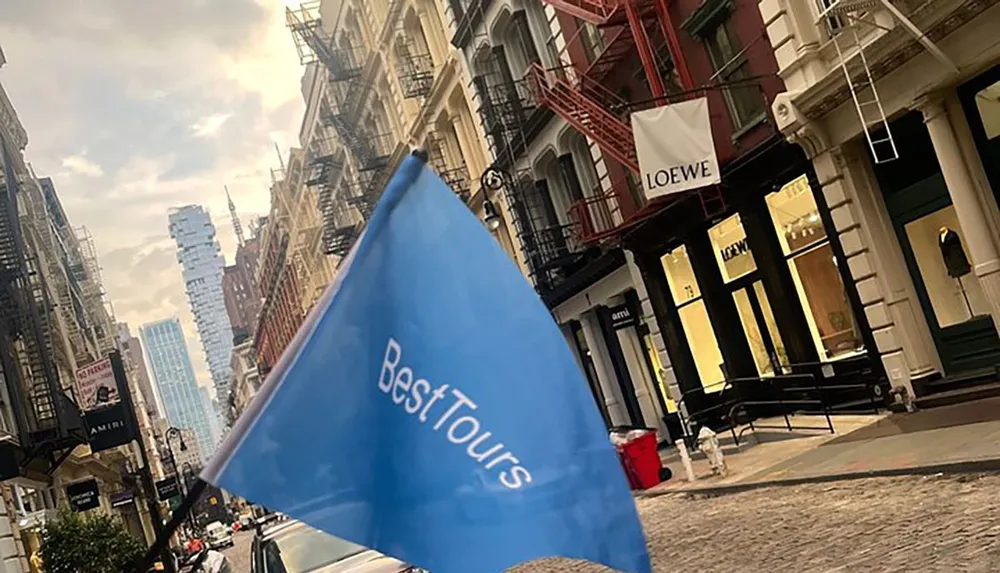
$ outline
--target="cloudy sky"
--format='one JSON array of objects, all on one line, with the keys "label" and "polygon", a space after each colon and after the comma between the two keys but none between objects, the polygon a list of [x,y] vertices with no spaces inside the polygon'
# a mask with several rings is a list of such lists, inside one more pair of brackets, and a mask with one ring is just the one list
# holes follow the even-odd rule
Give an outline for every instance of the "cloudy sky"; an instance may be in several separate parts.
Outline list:
[{"label": "cloudy sky", "polygon": [[0,79],[30,136],[26,156],[39,176],[51,176],[73,225],[86,226],[96,241],[105,283],[119,321],[128,321],[136,335],[139,324],[172,316],[182,317],[201,384],[210,385],[208,371],[188,307],[173,244],[167,233],[167,212],[171,207],[199,202],[210,210],[228,262],[236,244],[222,186],[228,185],[244,223],[269,209],[269,169],[278,167],[275,143],[285,152],[296,142],[302,107],[299,85],[301,72],[294,44],[284,25],[284,0],[4,0],[0,16],[0,44],[9,63],[0,70]]}]

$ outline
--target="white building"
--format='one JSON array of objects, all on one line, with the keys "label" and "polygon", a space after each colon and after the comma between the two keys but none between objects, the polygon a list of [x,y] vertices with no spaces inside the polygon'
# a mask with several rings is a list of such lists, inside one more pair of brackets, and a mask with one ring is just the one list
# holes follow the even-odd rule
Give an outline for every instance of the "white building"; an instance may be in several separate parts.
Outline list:
[{"label": "white building", "polygon": [[230,375],[229,360],[232,348],[232,329],[226,309],[222,283],[223,271],[225,264],[210,216],[200,205],[187,205],[171,211],[169,215],[169,232],[178,245],[177,257],[182,269],[186,291],[199,335],[208,363],[217,398],[224,403],[228,394],[228,384]]}]

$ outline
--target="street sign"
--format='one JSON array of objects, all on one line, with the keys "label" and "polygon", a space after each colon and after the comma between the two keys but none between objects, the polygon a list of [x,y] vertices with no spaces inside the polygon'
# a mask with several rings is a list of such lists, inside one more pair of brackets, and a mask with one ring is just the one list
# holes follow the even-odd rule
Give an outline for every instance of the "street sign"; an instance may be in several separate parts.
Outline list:
[{"label": "street sign", "polygon": [[82,512],[100,507],[99,490],[96,480],[91,479],[68,485],[66,489],[67,496],[71,505],[75,511]]},{"label": "street sign", "polygon": [[80,409],[85,412],[119,402],[119,393],[110,358],[105,358],[91,364],[78,369],[76,375],[77,398]]},{"label": "street sign", "polygon": [[113,493],[108,497],[112,508],[116,508],[126,506],[133,503],[135,496],[134,490],[129,489],[119,492]]},{"label": "street sign", "polygon": [[120,401],[113,405],[85,412],[84,419],[88,434],[88,441],[91,451],[95,453],[126,444],[137,438],[128,421],[127,405]]},{"label": "street sign", "polygon": [[171,476],[155,483],[157,494],[159,501],[166,501],[175,496],[179,495],[179,485],[175,476]]}]

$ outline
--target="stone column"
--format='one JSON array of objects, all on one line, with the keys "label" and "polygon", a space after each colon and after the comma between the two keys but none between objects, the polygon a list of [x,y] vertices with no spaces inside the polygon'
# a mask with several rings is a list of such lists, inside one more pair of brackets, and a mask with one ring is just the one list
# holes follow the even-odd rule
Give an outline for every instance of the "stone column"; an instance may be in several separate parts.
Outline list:
[{"label": "stone column", "polygon": [[609,361],[607,350],[597,319],[591,310],[579,318],[586,342],[589,348],[597,373],[607,412],[614,425],[626,425],[630,424],[628,414],[621,397],[620,387],[617,383],[617,377]]},{"label": "stone column", "polygon": [[1000,253],[992,239],[989,224],[977,197],[975,185],[961,154],[956,134],[941,96],[933,95],[922,99],[918,104],[926,125],[967,244],[965,246],[969,253],[974,270],[989,302],[994,323],[1000,330]]}]

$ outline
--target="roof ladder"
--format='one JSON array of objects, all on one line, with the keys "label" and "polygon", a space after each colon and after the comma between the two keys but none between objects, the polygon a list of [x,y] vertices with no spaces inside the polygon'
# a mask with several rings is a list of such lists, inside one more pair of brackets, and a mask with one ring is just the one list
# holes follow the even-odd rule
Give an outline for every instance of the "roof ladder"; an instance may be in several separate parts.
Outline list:
[{"label": "roof ladder", "polygon": [[843,72],[873,157],[876,165],[899,159],[899,154],[876,87],[858,28],[863,14],[883,5],[880,0],[817,0],[820,12],[820,21],[825,20],[832,41],[836,48],[840,66]]}]

